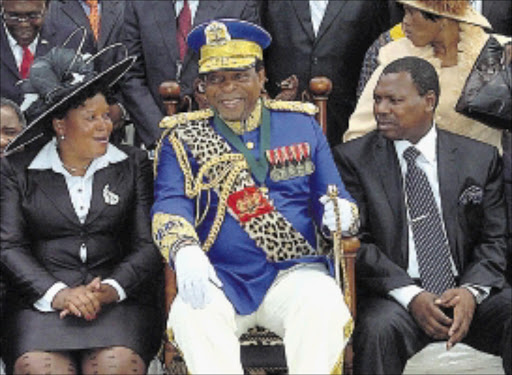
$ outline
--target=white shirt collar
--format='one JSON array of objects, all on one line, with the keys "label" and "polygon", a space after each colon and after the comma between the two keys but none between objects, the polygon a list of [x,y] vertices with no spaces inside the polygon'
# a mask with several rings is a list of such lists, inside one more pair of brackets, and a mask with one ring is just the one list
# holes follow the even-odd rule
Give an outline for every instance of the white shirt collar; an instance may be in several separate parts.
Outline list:
[{"label": "white shirt collar", "polygon": [[437,131],[436,126],[434,123],[430,130],[419,140],[417,144],[413,144],[407,140],[398,140],[394,141],[395,150],[400,157],[402,157],[404,151],[410,146],[414,146],[429,163],[434,164],[437,158],[436,148],[437,142]]},{"label": "white shirt collar", "polygon": [[[55,137],[45,145],[38,153],[29,166],[28,169],[37,169],[42,170],[47,169],[51,169],[55,172],[65,175],[70,175],[68,171],[63,166],[57,151],[57,142]],[[93,174],[98,170],[104,168],[110,164],[114,164],[126,159],[128,156],[122,151],[113,145],[109,143],[105,154],[93,160],[84,177],[87,177]]]}]

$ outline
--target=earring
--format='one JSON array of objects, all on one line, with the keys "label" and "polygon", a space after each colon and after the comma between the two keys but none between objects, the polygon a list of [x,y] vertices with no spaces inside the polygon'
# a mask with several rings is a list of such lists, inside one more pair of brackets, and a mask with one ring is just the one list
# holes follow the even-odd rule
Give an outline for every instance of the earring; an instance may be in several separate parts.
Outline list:
[{"label": "earring", "polygon": [[60,137],[59,137],[61,141],[64,140],[65,140],[65,135],[60,135]]}]

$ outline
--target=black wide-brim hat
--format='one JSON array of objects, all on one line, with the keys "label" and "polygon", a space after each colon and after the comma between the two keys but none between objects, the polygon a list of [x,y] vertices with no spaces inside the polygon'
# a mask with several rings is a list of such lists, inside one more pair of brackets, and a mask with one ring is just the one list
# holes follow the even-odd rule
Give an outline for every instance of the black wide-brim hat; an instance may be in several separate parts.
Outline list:
[{"label": "black wide-brim hat", "polygon": [[85,57],[75,50],[55,46],[49,53],[42,57],[36,58],[31,68],[28,79],[22,83],[22,88],[26,94],[32,95],[35,99],[29,108],[25,110],[26,115],[31,112],[31,108],[35,108],[31,116],[33,118],[28,125],[5,149],[6,154],[13,152],[37,140],[50,139],[52,135],[51,126],[47,126],[53,115],[66,106],[69,101],[87,90],[92,90],[96,87],[108,88],[112,86],[126,73],[136,60],[136,56],[129,56],[114,64],[102,72],[96,73],[93,66],[94,59],[99,53],[92,57]]}]

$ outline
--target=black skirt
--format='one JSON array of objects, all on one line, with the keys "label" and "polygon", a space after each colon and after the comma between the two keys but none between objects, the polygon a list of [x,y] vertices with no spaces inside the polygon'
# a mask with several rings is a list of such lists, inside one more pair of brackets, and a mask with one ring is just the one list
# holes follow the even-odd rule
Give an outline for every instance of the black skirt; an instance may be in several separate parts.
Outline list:
[{"label": "black skirt", "polygon": [[163,331],[161,313],[158,309],[151,306],[138,304],[128,300],[119,303],[103,306],[96,319],[91,321],[71,316],[60,319],[58,312],[43,313],[32,309],[20,309],[7,312],[6,316],[2,323],[6,347],[2,350],[8,373],[12,371],[16,359],[26,352],[37,351],[69,351],[118,346],[128,347],[140,355],[147,365],[155,355],[159,348]]}]

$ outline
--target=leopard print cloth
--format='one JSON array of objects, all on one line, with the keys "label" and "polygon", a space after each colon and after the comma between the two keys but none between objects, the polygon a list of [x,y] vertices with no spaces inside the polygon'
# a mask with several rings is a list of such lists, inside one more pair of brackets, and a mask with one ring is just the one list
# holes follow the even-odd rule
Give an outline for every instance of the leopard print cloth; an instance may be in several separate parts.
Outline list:
[{"label": "leopard print cloth", "polygon": [[[241,226],[255,242],[257,246],[264,250],[269,261],[281,261],[315,255],[315,251],[305,239],[292,225],[287,219],[275,210],[267,214],[252,219],[245,223],[239,222]],[[233,152],[228,143],[210,127],[209,119],[189,121],[186,123],[177,125],[174,130],[178,139],[185,143],[195,159],[201,165],[216,157]],[[255,184],[248,170],[242,170],[236,180],[230,193],[242,190]],[[211,181],[219,177],[229,166],[229,162],[223,162],[215,165],[208,171],[206,177]],[[222,181],[214,188],[219,197],[223,188]],[[236,215],[228,207],[228,212],[237,220]]]}]

